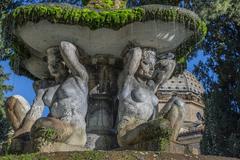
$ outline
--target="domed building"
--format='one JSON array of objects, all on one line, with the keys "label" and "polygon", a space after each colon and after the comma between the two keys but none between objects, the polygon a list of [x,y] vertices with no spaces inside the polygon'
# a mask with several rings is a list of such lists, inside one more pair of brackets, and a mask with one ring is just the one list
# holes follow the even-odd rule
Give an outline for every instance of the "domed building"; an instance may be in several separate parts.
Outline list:
[{"label": "domed building", "polygon": [[157,94],[160,100],[158,107],[159,112],[163,107],[173,95],[177,95],[179,97],[183,99],[186,105],[185,112],[185,119],[178,136],[178,143],[174,145],[171,149],[172,150],[177,153],[184,153],[188,152],[196,154],[200,154],[200,143],[204,127],[203,126],[203,110],[205,106],[202,98],[204,91],[203,87],[193,74],[185,70],[182,74],[175,76],[170,79],[163,85],[159,87]]}]

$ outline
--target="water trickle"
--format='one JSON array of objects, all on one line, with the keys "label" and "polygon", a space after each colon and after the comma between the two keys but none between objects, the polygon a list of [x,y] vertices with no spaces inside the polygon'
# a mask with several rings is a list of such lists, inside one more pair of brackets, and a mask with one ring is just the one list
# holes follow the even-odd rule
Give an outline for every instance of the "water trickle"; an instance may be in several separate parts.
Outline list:
[{"label": "water trickle", "polygon": [[130,25],[130,41],[134,42],[132,41],[134,41],[133,36],[133,27],[134,29],[133,24],[132,22]]},{"label": "water trickle", "polygon": [[154,21],[153,19],[154,23],[154,32],[155,36],[154,34],[155,42],[155,48],[158,48],[159,43],[159,39],[157,35],[158,35],[158,25],[156,21],[155,14],[154,15]]},{"label": "water trickle", "polygon": [[91,48],[91,32],[92,31],[88,30],[88,48]]}]

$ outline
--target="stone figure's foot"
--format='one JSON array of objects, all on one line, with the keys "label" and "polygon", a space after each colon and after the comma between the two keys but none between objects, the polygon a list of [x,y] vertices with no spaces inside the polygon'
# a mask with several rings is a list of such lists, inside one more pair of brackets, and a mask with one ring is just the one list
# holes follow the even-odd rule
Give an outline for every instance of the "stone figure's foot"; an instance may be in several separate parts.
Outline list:
[{"label": "stone figure's foot", "polygon": [[24,134],[26,135],[22,135],[17,138],[13,138],[11,141],[11,144],[9,149],[8,150],[9,152],[14,154],[19,153],[27,153],[32,152],[32,145],[31,143],[29,134]]},{"label": "stone figure's foot", "polygon": [[[85,145],[86,141],[86,137],[83,138],[78,136],[83,136],[82,131],[74,129],[71,125],[60,120],[55,118],[50,117],[48,118],[39,118],[33,126],[31,132],[31,139],[33,146],[33,150],[36,151],[48,151],[44,149],[47,147],[50,147],[52,152],[53,151],[60,151],[79,150],[83,150],[83,146]],[[58,148],[52,148],[50,146],[54,146]],[[70,148],[66,147],[70,145]]]},{"label": "stone figure's foot", "polygon": [[144,149],[144,148],[148,150],[152,142],[155,141],[159,142],[163,140],[168,141],[171,135],[171,127],[169,121],[165,119],[157,119],[142,124],[131,130],[127,131],[125,135],[122,136],[118,134],[117,139],[118,137],[118,142],[121,147],[126,147],[130,149]]},{"label": "stone figure's foot", "polygon": [[18,130],[22,123],[27,113],[30,109],[30,105],[28,103],[22,96],[18,95],[16,95],[9,97],[6,101],[6,113],[7,117],[10,122],[12,126],[15,131]]}]

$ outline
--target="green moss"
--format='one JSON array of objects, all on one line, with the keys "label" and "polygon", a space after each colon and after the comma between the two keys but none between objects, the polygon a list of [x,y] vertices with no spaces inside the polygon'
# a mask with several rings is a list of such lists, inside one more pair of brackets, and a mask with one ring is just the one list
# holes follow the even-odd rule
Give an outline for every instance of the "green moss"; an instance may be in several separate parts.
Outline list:
[{"label": "green moss", "polygon": [[33,150],[36,151],[36,152],[41,150],[41,148],[50,144],[57,141],[59,137],[59,133],[53,128],[43,127],[39,128],[33,127],[32,130],[31,138]]},{"label": "green moss", "polygon": [[170,142],[169,138],[160,138],[158,141],[158,146],[159,144],[158,148],[159,146],[159,151],[166,151],[166,150],[168,147],[170,143]]},{"label": "green moss", "polygon": [[[106,153],[105,152],[97,151],[85,151],[83,152],[74,152],[69,154],[63,155],[67,160],[102,160],[106,158],[104,158]],[[60,157],[56,158],[54,154],[45,154],[33,153],[35,154],[31,154],[13,155],[8,155],[0,157],[0,160],[50,160],[57,159]]]},{"label": "green moss", "polygon": [[158,151],[165,151],[169,143],[170,138],[172,133],[172,129],[170,127],[169,121],[163,118],[160,118],[155,120],[151,122],[148,128],[146,133],[149,138],[154,140],[155,142],[156,147],[160,150]]},{"label": "green moss", "polygon": [[89,8],[97,9],[101,9],[110,10],[112,7],[113,9],[114,4],[112,0],[90,0],[90,1],[87,6]]},{"label": "green moss", "polygon": [[84,151],[86,152],[76,153],[78,152],[71,154],[73,155],[70,155],[69,159],[72,160],[87,160],[85,159],[92,160],[100,160],[104,159],[105,155],[105,152],[102,152],[98,151],[100,152],[92,151]]},{"label": "green moss", "polygon": [[[58,137],[58,134],[55,129],[51,128],[41,128],[37,129],[37,134],[34,136],[40,137],[42,141],[43,140],[45,142],[51,142],[55,141]],[[35,138],[37,137],[33,137]]]},{"label": "green moss", "polygon": [[[164,6],[158,5],[154,5],[142,6],[137,8],[129,9],[110,10],[100,11],[92,10],[88,8],[84,8],[82,9],[68,5],[52,4],[35,4],[37,5],[22,6],[17,8],[6,17],[4,21],[4,33],[5,48],[14,48],[15,53],[19,56],[14,55],[11,59],[11,62],[16,61],[16,56],[20,61],[30,55],[28,50],[21,41],[12,35],[13,29],[25,24],[28,22],[32,22],[36,23],[42,20],[47,20],[52,23],[56,23],[65,24],[85,26],[89,27],[92,31],[101,28],[109,28],[115,30],[117,30],[126,25],[135,22],[143,22],[151,20],[161,20],[165,22],[177,22],[185,24],[187,28],[191,29],[194,33],[192,37],[187,40],[183,43],[174,51],[176,55],[179,67],[176,67],[180,70],[183,70],[186,65],[186,61],[189,54],[195,47],[195,45],[199,42],[205,37],[207,30],[206,24],[193,14],[189,11],[175,7]],[[34,77],[20,65],[20,67],[15,68],[16,66],[13,67],[14,72],[18,69],[21,70],[16,74],[22,74],[32,78]],[[103,0],[107,5],[111,6],[114,4],[108,0]]]},{"label": "green moss", "polygon": [[142,141],[139,143],[134,145],[133,147],[134,147],[138,150],[152,150],[165,151],[168,147],[168,146],[172,132],[172,130],[170,127],[170,122],[167,120],[163,118],[158,118],[160,119],[156,119],[143,124],[138,127],[143,128],[145,128],[144,129],[140,131],[139,137],[138,138]]},{"label": "green moss", "polygon": [[[91,8],[100,9],[112,9],[113,7],[113,0],[83,0],[83,5]],[[178,0],[141,0],[141,5],[156,4],[167,5],[178,6],[179,2]],[[126,6],[126,2],[128,1],[124,0],[120,0],[121,5],[122,4],[120,8],[125,8]],[[137,5],[139,2],[136,0],[131,0],[131,3],[135,5]]]},{"label": "green moss", "polygon": [[143,16],[144,12],[143,8],[130,9],[107,11],[98,12],[94,10],[87,8],[82,9],[61,5],[46,5],[41,4],[37,5],[34,5],[19,7],[12,12],[9,16],[15,21],[15,26],[20,25],[20,26],[24,24],[29,21],[35,22],[36,23],[42,20],[46,19],[51,22],[54,23],[73,24],[77,25],[86,26],[93,30],[104,27],[109,28],[116,29],[116,30],[129,23],[136,21],[141,21],[141,17]]},{"label": "green moss", "polygon": [[46,141],[52,141],[56,139],[58,134],[57,134],[55,130],[51,128],[44,128],[42,131],[42,135]]},{"label": "green moss", "polygon": [[178,0],[141,0],[141,4],[144,5],[151,4],[155,4],[170,5],[176,6],[180,3],[179,2]]},{"label": "green moss", "polygon": [[48,158],[44,156],[37,153],[33,153],[35,154],[30,154],[16,155],[8,155],[1,157],[0,156],[0,160],[35,160],[33,159],[42,160],[48,160]]}]

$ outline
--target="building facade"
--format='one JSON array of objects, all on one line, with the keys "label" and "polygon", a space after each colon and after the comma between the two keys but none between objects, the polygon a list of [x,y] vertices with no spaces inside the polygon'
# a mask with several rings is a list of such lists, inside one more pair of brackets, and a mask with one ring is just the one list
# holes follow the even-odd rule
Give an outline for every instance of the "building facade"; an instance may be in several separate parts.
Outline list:
[{"label": "building facade", "polygon": [[200,154],[200,141],[201,141],[204,128],[203,120],[203,111],[205,106],[203,100],[204,89],[200,83],[193,74],[185,70],[182,74],[175,76],[170,79],[163,85],[158,89],[157,95],[160,100],[158,107],[158,111],[160,111],[164,105],[168,102],[172,95],[176,95],[184,100],[186,105],[185,110],[185,117],[183,125],[180,130],[177,141],[171,147],[171,151],[178,153],[187,153]]}]

